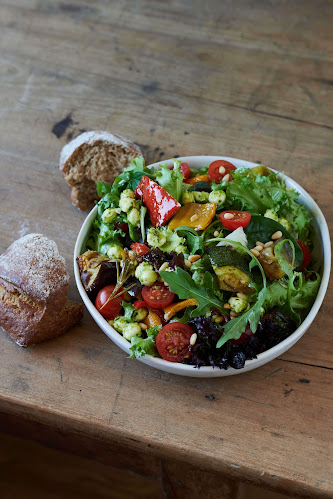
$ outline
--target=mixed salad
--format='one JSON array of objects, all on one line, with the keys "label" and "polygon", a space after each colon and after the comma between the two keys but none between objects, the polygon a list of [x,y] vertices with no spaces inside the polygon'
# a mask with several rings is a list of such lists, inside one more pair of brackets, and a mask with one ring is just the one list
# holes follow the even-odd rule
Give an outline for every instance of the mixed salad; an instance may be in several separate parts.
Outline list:
[{"label": "mixed salad", "polygon": [[97,190],[100,200],[97,205],[97,214],[87,239],[84,253],[77,258],[82,282],[89,297],[103,317],[128,341],[132,357],[141,357],[148,354],[170,361],[199,366],[242,369],[245,362],[287,338],[302,322],[314,300],[320,284],[320,275],[310,269],[312,242],[309,213],[303,206],[297,203],[298,193],[285,185],[283,174],[274,173],[264,166],[237,169],[229,161],[217,160],[199,170],[175,158],[172,168],[164,164],[155,169],[146,168],[144,158],[136,158],[111,185],[98,181]]}]

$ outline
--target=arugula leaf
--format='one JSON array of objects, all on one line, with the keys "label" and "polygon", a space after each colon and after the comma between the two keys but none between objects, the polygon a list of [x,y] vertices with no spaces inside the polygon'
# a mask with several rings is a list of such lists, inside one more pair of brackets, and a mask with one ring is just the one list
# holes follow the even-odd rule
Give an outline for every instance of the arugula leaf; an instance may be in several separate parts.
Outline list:
[{"label": "arugula leaf", "polygon": [[216,297],[214,293],[214,284],[212,275],[208,272],[205,272],[202,287],[196,284],[188,273],[179,267],[177,267],[175,271],[161,271],[160,274],[162,278],[168,285],[171,291],[175,293],[181,299],[195,298],[198,302],[198,306],[191,312],[191,317],[196,317],[205,314],[211,307],[215,307],[221,309],[223,305]]},{"label": "arugula leaf", "polygon": [[131,345],[129,348],[131,351],[130,358],[139,358],[148,355],[156,356],[157,350],[156,351],[155,339],[158,334],[161,327],[155,325],[146,331],[147,338],[143,338],[138,336],[131,337]]},{"label": "arugula leaf", "polygon": [[186,238],[187,242],[187,245],[189,249],[191,254],[198,253],[202,255],[205,251],[204,244],[204,237],[205,237],[204,233],[200,236],[197,231],[189,227],[182,226],[176,228],[174,232],[179,232],[181,236]]},{"label": "arugula leaf", "polygon": [[155,170],[155,179],[158,184],[162,187],[175,199],[179,201],[181,197],[184,177],[180,170],[181,161],[174,159],[174,169],[171,171],[167,165],[160,165],[160,169]]}]

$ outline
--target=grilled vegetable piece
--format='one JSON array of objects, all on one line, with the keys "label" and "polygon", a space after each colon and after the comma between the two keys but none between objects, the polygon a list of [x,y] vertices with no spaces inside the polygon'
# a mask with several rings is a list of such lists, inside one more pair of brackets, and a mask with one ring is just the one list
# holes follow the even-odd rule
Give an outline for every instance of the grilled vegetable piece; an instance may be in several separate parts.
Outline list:
[{"label": "grilled vegetable piece", "polygon": [[246,254],[238,252],[228,245],[229,246],[216,246],[208,249],[207,251],[214,270],[218,278],[220,289],[232,292],[243,292],[248,294],[253,292],[255,290],[250,285],[252,281],[251,274],[249,270],[249,265],[250,257]]},{"label": "grilled vegetable piece", "polygon": [[116,263],[112,261],[106,256],[94,251],[88,251],[77,257],[77,262],[80,272],[81,281],[90,299],[94,300],[101,289],[110,284],[115,284],[117,281],[117,274]]},{"label": "grilled vegetable piece", "polygon": [[[259,254],[258,258],[264,270],[266,276],[270,279],[278,279],[282,278],[285,274],[280,265],[276,257],[274,252],[274,248],[277,243],[282,240],[282,238],[274,242],[272,246],[265,248]],[[290,247],[289,243],[284,244],[284,249],[283,256],[287,262],[291,265],[292,261],[292,251]]]},{"label": "grilled vegetable piece", "polygon": [[136,190],[136,194],[138,197],[142,196],[144,205],[147,207],[151,222],[154,227],[165,225],[172,216],[178,211],[181,206],[179,202],[175,199],[162,187],[148,177],[144,175],[141,180]]},{"label": "grilled vegetable piece", "polygon": [[151,310],[150,309],[146,318],[145,318],[143,322],[150,328],[156,325],[157,326],[163,325],[162,324],[162,322],[160,318],[157,313]]},{"label": "grilled vegetable piece", "polygon": [[270,279],[278,279],[282,278],[285,274],[278,262],[274,254],[274,249],[272,245],[271,247],[265,248],[259,254],[258,258],[264,270],[266,276]]},{"label": "grilled vegetable piece", "polygon": [[254,289],[250,287],[252,280],[250,276],[246,273],[237,267],[233,265],[228,265],[220,267],[213,266],[214,271],[218,277],[219,285],[220,289],[223,290],[233,292],[242,292],[248,294],[254,292]]},{"label": "grilled vegetable piece", "polygon": [[165,320],[168,321],[175,315],[180,311],[190,306],[198,306],[198,301],[194,299],[189,299],[176,303],[174,303],[168,306],[163,309],[165,315],[164,316]]},{"label": "grilled vegetable piece", "polygon": [[185,183],[190,184],[188,185],[193,185],[197,183],[198,182],[208,182],[209,180],[209,176],[207,175],[197,175],[185,181]]},{"label": "grilled vegetable piece", "polygon": [[173,217],[169,223],[168,227],[171,231],[179,227],[184,226],[192,228],[196,230],[204,230],[211,222],[214,217],[216,210],[216,203],[207,203],[203,204],[195,203],[187,203],[179,209],[177,213]]},{"label": "grilled vegetable piece", "polygon": [[257,175],[259,174],[263,176],[268,176],[274,173],[264,165],[260,165],[255,167],[251,171]]}]

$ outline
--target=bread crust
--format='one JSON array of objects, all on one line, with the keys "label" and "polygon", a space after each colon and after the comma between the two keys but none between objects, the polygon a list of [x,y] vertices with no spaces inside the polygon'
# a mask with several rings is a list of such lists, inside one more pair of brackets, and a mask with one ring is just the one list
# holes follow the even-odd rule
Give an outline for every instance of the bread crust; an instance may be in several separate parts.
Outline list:
[{"label": "bread crust", "polygon": [[71,188],[71,198],[73,204],[82,210],[86,210],[94,200],[98,198],[96,191],[96,185],[99,180],[105,182],[112,183],[115,177],[122,172],[125,167],[129,166],[131,159],[142,155],[140,148],[134,143],[119,135],[110,133],[105,131],[92,131],[81,134],[63,148],[60,155],[59,168],[63,173],[66,181]]},{"label": "bread crust", "polygon": [[56,244],[48,238],[39,234],[30,234],[13,243],[0,258],[0,324],[6,331],[20,346],[27,347],[58,336],[74,325],[83,317],[83,305],[68,301],[67,296],[69,277],[63,257],[59,254]]}]

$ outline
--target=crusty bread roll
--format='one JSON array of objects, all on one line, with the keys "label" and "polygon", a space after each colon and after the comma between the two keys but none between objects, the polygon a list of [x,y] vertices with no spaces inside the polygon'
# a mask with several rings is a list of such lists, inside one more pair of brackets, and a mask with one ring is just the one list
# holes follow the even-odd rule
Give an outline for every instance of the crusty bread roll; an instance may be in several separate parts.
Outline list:
[{"label": "crusty bread roll", "polygon": [[22,347],[27,347],[60,335],[73,326],[83,317],[83,305],[67,300],[69,277],[64,259],[59,253],[55,242],[40,234],[28,234],[13,243],[0,258],[0,324],[15,341]]},{"label": "crusty bread roll", "polygon": [[129,166],[131,159],[142,155],[140,148],[135,144],[120,136],[103,131],[90,131],[82,134],[77,137],[63,148],[61,152],[59,166],[60,170],[64,173],[65,179],[71,188],[71,197],[73,204],[81,210],[87,210],[94,199],[98,199],[96,191],[96,184],[99,180],[105,182],[112,183],[114,179],[125,167]]}]

